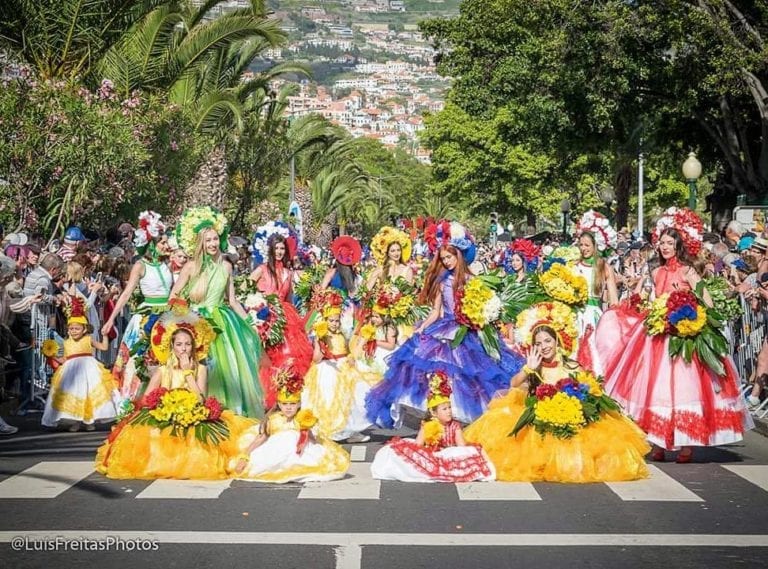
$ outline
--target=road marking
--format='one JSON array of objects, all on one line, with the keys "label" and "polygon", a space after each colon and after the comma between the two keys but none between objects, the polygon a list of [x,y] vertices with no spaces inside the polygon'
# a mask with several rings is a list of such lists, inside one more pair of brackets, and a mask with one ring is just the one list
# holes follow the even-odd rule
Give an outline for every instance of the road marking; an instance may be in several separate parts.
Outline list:
[{"label": "road marking", "polygon": [[459,500],[464,501],[540,501],[542,499],[531,483],[519,482],[515,483],[497,482],[475,482],[471,483],[455,483],[458,494]]},{"label": "road marking", "polygon": [[93,472],[94,461],[43,461],[5,480],[0,483],[0,498],[5,499],[21,498],[26,499],[43,499],[56,497],[88,476]]},{"label": "road marking", "polygon": [[721,465],[726,469],[732,472],[738,476],[759,487],[764,490],[768,491],[768,466],[764,465]]},{"label": "road marking", "polygon": [[349,545],[339,546],[335,549],[336,563],[336,569],[360,569],[362,564],[362,549],[360,545],[354,544]]},{"label": "road marking", "polygon": [[350,456],[352,462],[364,462],[366,458],[367,447],[360,445],[356,445],[351,447]]},{"label": "road marking", "polygon": [[105,540],[111,537],[126,540],[144,539],[166,544],[239,544],[309,545],[341,547],[354,546],[469,546],[519,547],[542,546],[573,547],[641,547],[654,546],[677,547],[764,547],[768,540],[768,534],[681,534],[543,533],[526,534],[494,533],[485,534],[481,533],[442,534],[438,533],[346,533],[291,532],[169,531],[71,530],[13,530],[0,532],[0,543],[8,543],[19,537],[34,540],[50,539],[54,536],[64,539],[88,538]]},{"label": "road marking", "polygon": [[351,463],[347,474],[352,476],[341,480],[326,482],[306,482],[298,495],[299,499],[359,500],[378,500],[380,496],[381,481],[373,479],[370,472],[370,463]]},{"label": "road marking", "polygon": [[197,480],[173,480],[161,479],[154,481],[140,493],[135,497],[138,499],[215,499],[219,497],[223,491],[229,488],[232,481],[231,479],[209,481]]},{"label": "road marking", "polygon": [[654,465],[648,465],[650,478],[643,480],[620,482],[605,482],[607,486],[624,501],[674,502],[703,502],[703,499]]}]

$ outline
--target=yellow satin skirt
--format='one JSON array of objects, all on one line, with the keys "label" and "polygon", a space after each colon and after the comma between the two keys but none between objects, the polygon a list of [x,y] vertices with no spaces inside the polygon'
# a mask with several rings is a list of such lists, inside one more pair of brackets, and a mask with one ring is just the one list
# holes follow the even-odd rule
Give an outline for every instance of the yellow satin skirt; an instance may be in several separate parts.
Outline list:
[{"label": "yellow satin skirt", "polygon": [[185,437],[173,436],[168,428],[163,430],[145,425],[134,425],[122,422],[115,426],[108,438],[97,451],[96,470],[109,478],[120,479],[192,479],[209,480],[229,478],[230,474],[227,470],[228,462],[238,454],[238,441],[245,430],[257,424],[257,421],[236,415],[229,411],[224,411],[221,417],[230,430],[228,439],[218,444],[206,444],[197,440],[191,428]]},{"label": "yellow satin skirt", "polygon": [[628,418],[618,413],[605,413],[600,420],[585,427],[571,439],[559,439],[549,434],[541,435],[531,426],[526,427],[515,436],[509,436],[525,408],[526,393],[519,389],[511,389],[505,396],[492,400],[486,412],[464,431],[465,440],[481,444],[495,466],[498,480],[535,482],[539,481],[581,483],[636,480],[648,477],[648,471],[644,457],[650,450],[644,432]]}]

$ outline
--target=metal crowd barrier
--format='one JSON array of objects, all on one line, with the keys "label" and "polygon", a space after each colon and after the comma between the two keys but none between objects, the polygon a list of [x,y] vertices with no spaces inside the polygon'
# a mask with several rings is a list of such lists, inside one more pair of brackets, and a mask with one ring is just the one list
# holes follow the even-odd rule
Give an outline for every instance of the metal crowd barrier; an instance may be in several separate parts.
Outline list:
[{"label": "metal crowd barrier", "polygon": [[49,328],[49,311],[40,309],[39,305],[35,304],[31,308],[31,326],[33,343],[31,377],[26,378],[22,377],[22,381],[28,379],[27,386],[22,383],[22,387],[26,392],[17,412],[17,415],[24,415],[31,412],[41,412],[45,407],[47,392],[49,392],[51,368],[47,365],[46,360],[42,353],[42,344],[49,339],[57,339],[61,346],[62,339],[56,335],[55,331]]}]

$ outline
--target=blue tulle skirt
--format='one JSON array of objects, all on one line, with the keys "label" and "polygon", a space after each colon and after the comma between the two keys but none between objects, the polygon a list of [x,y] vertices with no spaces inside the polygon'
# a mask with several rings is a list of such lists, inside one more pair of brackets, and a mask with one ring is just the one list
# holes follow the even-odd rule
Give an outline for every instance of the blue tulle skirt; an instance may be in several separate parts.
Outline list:
[{"label": "blue tulle skirt", "polygon": [[422,333],[411,337],[388,358],[388,369],[383,380],[370,392],[366,400],[366,411],[370,421],[386,428],[392,428],[402,423],[401,408],[404,406],[426,411],[429,374],[442,369],[449,377],[453,388],[452,399],[454,419],[469,424],[484,412],[490,399],[499,391],[508,389],[511,378],[521,369],[525,362],[524,358],[511,350],[499,339],[501,357],[498,361],[490,357],[484,349],[476,332],[469,330],[459,346],[452,348],[451,343],[459,328],[453,317],[445,317],[433,324]]}]

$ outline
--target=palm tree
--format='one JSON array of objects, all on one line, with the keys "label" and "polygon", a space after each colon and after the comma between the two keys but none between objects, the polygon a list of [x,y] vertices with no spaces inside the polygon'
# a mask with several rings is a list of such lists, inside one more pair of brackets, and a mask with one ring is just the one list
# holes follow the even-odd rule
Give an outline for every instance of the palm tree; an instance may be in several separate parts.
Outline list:
[{"label": "palm tree", "polygon": [[170,3],[166,0],[141,0],[130,2],[123,0],[17,0],[10,2],[4,2],[0,11],[0,48],[8,51],[12,57],[32,68],[36,75],[43,80],[80,80],[94,84],[99,82],[100,78],[94,78],[94,72],[102,58],[120,42],[129,30],[159,6]]},{"label": "palm tree", "polygon": [[[228,182],[227,147],[238,144],[238,138],[246,126],[259,129],[264,121],[254,117],[270,106],[270,82],[286,73],[308,73],[306,66],[292,63],[277,65],[244,80],[252,61],[266,49],[284,43],[287,39],[277,20],[265,18],[262,2],[257,2],[249,8],[233,11],[209,21],[205,16],[223,0],[208,0],[197,7],[188,2],[181,3],[173,2],[159,7],[138,23],[102,61],[100,68],[105,76],[112,78],[116,88],[127,94],[136,88],[167,90],[169,102],[188,110],[199,130],[212,136],[214,147],[193,178],[185,193],[186,206],[206,204],[221,208],[224,204]],[[245,137],[250,144],[254,142],[253,137]],[[266,119],[276,120],[274,113]]]}]

